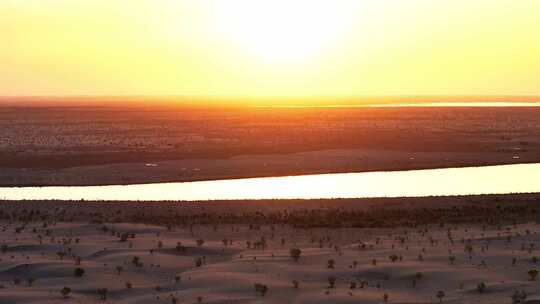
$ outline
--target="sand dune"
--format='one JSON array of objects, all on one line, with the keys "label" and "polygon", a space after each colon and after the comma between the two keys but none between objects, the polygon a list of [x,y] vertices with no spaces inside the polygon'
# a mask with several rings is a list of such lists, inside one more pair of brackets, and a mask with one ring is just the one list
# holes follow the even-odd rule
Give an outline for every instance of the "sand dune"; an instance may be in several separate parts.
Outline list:
[{"label": "sand dune", "polygon": [[[540,226],[534,222],[500,227],[483,227],[462,224],[443,227],[432,226],[415,229],[328,229],[323,232],[279,226],[262,226],[255,231],[246,225],[199,226],[195,229],[175,228],[170,231],[161,226],[123,223],[98,224],[78,223],[53,223],[46,228],[36,223],[25,226],[14,222],[4,222],[1,236],[4,252],[0,254],[0,303],[289,303],[384,303],[386,294],[388,303],[438,303],[437,292],[444,291],[443,303],[511,303],[511,294],[522,289],[527,295],[527,303],[538,303],[540,299],[539,283],[531,280],[527,272],[539,266],[533,262],[540,240]],[[297,263],[290,256],[290,248],[301,248],[301,255]],[[269,288],[264,296],[253,287],[257,282]],[[72,289],[65,300],[60,291],[65,286]],[[106,300],[101,299],[98,290],[107,287]],[[135,235],[124,241],[119,237],[123,232]],[[79,278],[73,273],[79,267],[85,270]],[[263,239],[265,246],[254,249],[255,243]],[[295,289],[292,281],[297,281],[299,286]],[[472,250],[470,254],[464,250],[468,247]],[[389,258],[396,254],[394,263]],[[333,289],[330,281],[335,278]]]}]

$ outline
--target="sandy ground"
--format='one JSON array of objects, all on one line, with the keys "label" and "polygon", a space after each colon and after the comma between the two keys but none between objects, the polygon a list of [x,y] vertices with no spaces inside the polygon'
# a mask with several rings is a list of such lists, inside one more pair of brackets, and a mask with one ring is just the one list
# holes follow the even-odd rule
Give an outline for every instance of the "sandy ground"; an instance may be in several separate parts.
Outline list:
[{"label": "sandy ground", "polygon": [[0,186],[48,185],[103,185],[166,182],[179,182],[203,180],[310,174],[423,169],[537,162],[538,154],[534,152],[518,151],[476,152],[430,152],[354,149],[330,150],[285,154],[246,155],[220,159],[195,159],[141,163],[110,164],[106,165],[50,169],[22,168],[0,168]]},{"label": "sandy ground", "polygon": [[[77,219],[77,211],[118,214],[120,203],[107,210],[100,204],[86,203],[85,208],[50,202],[43,209],[33,208],[37,203],[10,203],[9,207],[2,208],[0,268],[0,303],[384,303],[386,294],[388,303],[472,303],[512,303],[510,296],[516,291],[527,293],[526,303],[540,303],[540,289],[537,281],[531,280],[528,271],[539,268],[534,259],[540,246],[540,224],[526,220],[513,224],[494,221],[492,225],[442,222],[411,227],[378,228],[326,227],[300,229],[286,224],[250,225],[239,220],[239,223],[187,225],[168,228],[161,225]],[[165,204],[157,205],[167,214],[178,208],[190,215],[195,209],[200,215],[211,207],[227,212],[233,211],[224,203],[213,203],[205,206]],[[436,200],[433,208],[449,207],[442,198]],[[256,291],[254,284],[261,284],[267,287],[266,295]],[[290,249],[301,249],[297,263],[291,256]],[[101,300],[97,289],[107,288],[106,300]],[[68,286],[71,290],[64,300],[60,290]],[[74,275],[75,269],[81,267],[85,272],[80,278]],[[420,199],[418,204],[411,201],[410,206],[420,206],[429,199]],[[336,211],[341,210],[350,200],[337,204]],[[394,198],[388,206],[401,208]],[[381,200],[371,200],[372,206],[381,205]],[[439,290],[445,293],[441,299],[436,297]],[[504,200],[508,197],[495,197],[493,201]],[[121,237],[125,232],[129,236],[124,242]],[[282,205],[278,202],[272,207],[276,210]],[[531,202],[539,199],[533,194]],[[334,278],[336,286],[329,286]],[[294,288],[294,281],[298,281],[298,288]],[[477,198],[456,201],[471,201]],[[123,208],[131,207],[127,202]],[[72,215],[75,219],[67,222]]]}]

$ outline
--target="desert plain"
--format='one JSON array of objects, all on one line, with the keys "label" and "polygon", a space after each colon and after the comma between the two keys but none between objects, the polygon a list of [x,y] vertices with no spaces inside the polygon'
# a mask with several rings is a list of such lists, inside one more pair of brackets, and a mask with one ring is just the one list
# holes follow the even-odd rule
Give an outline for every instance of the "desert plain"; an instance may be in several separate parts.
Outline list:
[{"label": "desert plain", "polygon": [[3,202],[0,208],[1,237],[0,268],[0,303],[463,303],[539,303],[540,299],[537,277],[540,240],[539,209],[540,196],[535,194],[426,198],[318,200],[179,202],[75,202],[49,201]]},{"label": "desert plain", "polygon": [[[523,194],[412,198],[171,202],[41,201],[1,201],[0,208],[0,303],[407,303],[540,303],[540,290],[537,279],[540,238],[539,194]],[[82,105],[17,104],[0,107],[0,183],[3,187],[137,184],[323,173],[421,169],[540,162],[540,108],[387,107],[317,108],[212,107],[164,105],[145,108],[144,104]]]}]

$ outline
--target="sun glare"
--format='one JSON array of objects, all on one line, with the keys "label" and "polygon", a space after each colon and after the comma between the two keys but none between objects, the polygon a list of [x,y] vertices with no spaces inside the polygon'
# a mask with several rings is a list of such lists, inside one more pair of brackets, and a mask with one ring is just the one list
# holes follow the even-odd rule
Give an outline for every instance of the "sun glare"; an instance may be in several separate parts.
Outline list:
[{"label": "sun glare", "polygon": [[240,51],[272,62],[279,61],[302,61],[318,55],[338,44],[343,33],[347,28],[347,24],[352,21],[353,2],[344,2],[299,0],[291,1],[281,0],[263,1],[239,0],[237,1],[228,1],[215,8],[217,27],[222,39],[228,40],[232,45]]},{"label": "sun glare", "polygon": [[538,95],[540,39],[540,0],[464,0],[442,1],[416,0],[296,0],[80,0],[28,1],[0,0],[0,34],[2,38],[0,50],[0,89],[3,95],[213,95],[273,97],[277,96],[428,95]]}]

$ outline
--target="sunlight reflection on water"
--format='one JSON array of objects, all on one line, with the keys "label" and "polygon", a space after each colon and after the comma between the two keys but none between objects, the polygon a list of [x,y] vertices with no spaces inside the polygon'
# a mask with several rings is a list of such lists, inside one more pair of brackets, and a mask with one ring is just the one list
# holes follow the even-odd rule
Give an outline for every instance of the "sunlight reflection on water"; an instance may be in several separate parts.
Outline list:
[{"label": "sunlight reflection on water", "polygon": [[89,200],[185,200],[189,201],[200,200],[257,199],[281,199],[300,198],[304,199],[323,198],[411,197],[416,196],[464,195],[471,194],[498,194],[540,192],[540,164],[517,164],[511,165],[404,171],[326,174],[279,177],[239,179],[175,183],[170,183],[100,186],[0,187],[0,198],[17,200],[26,199],[30,200],[45,199],[76,200],[82,199]]}]

